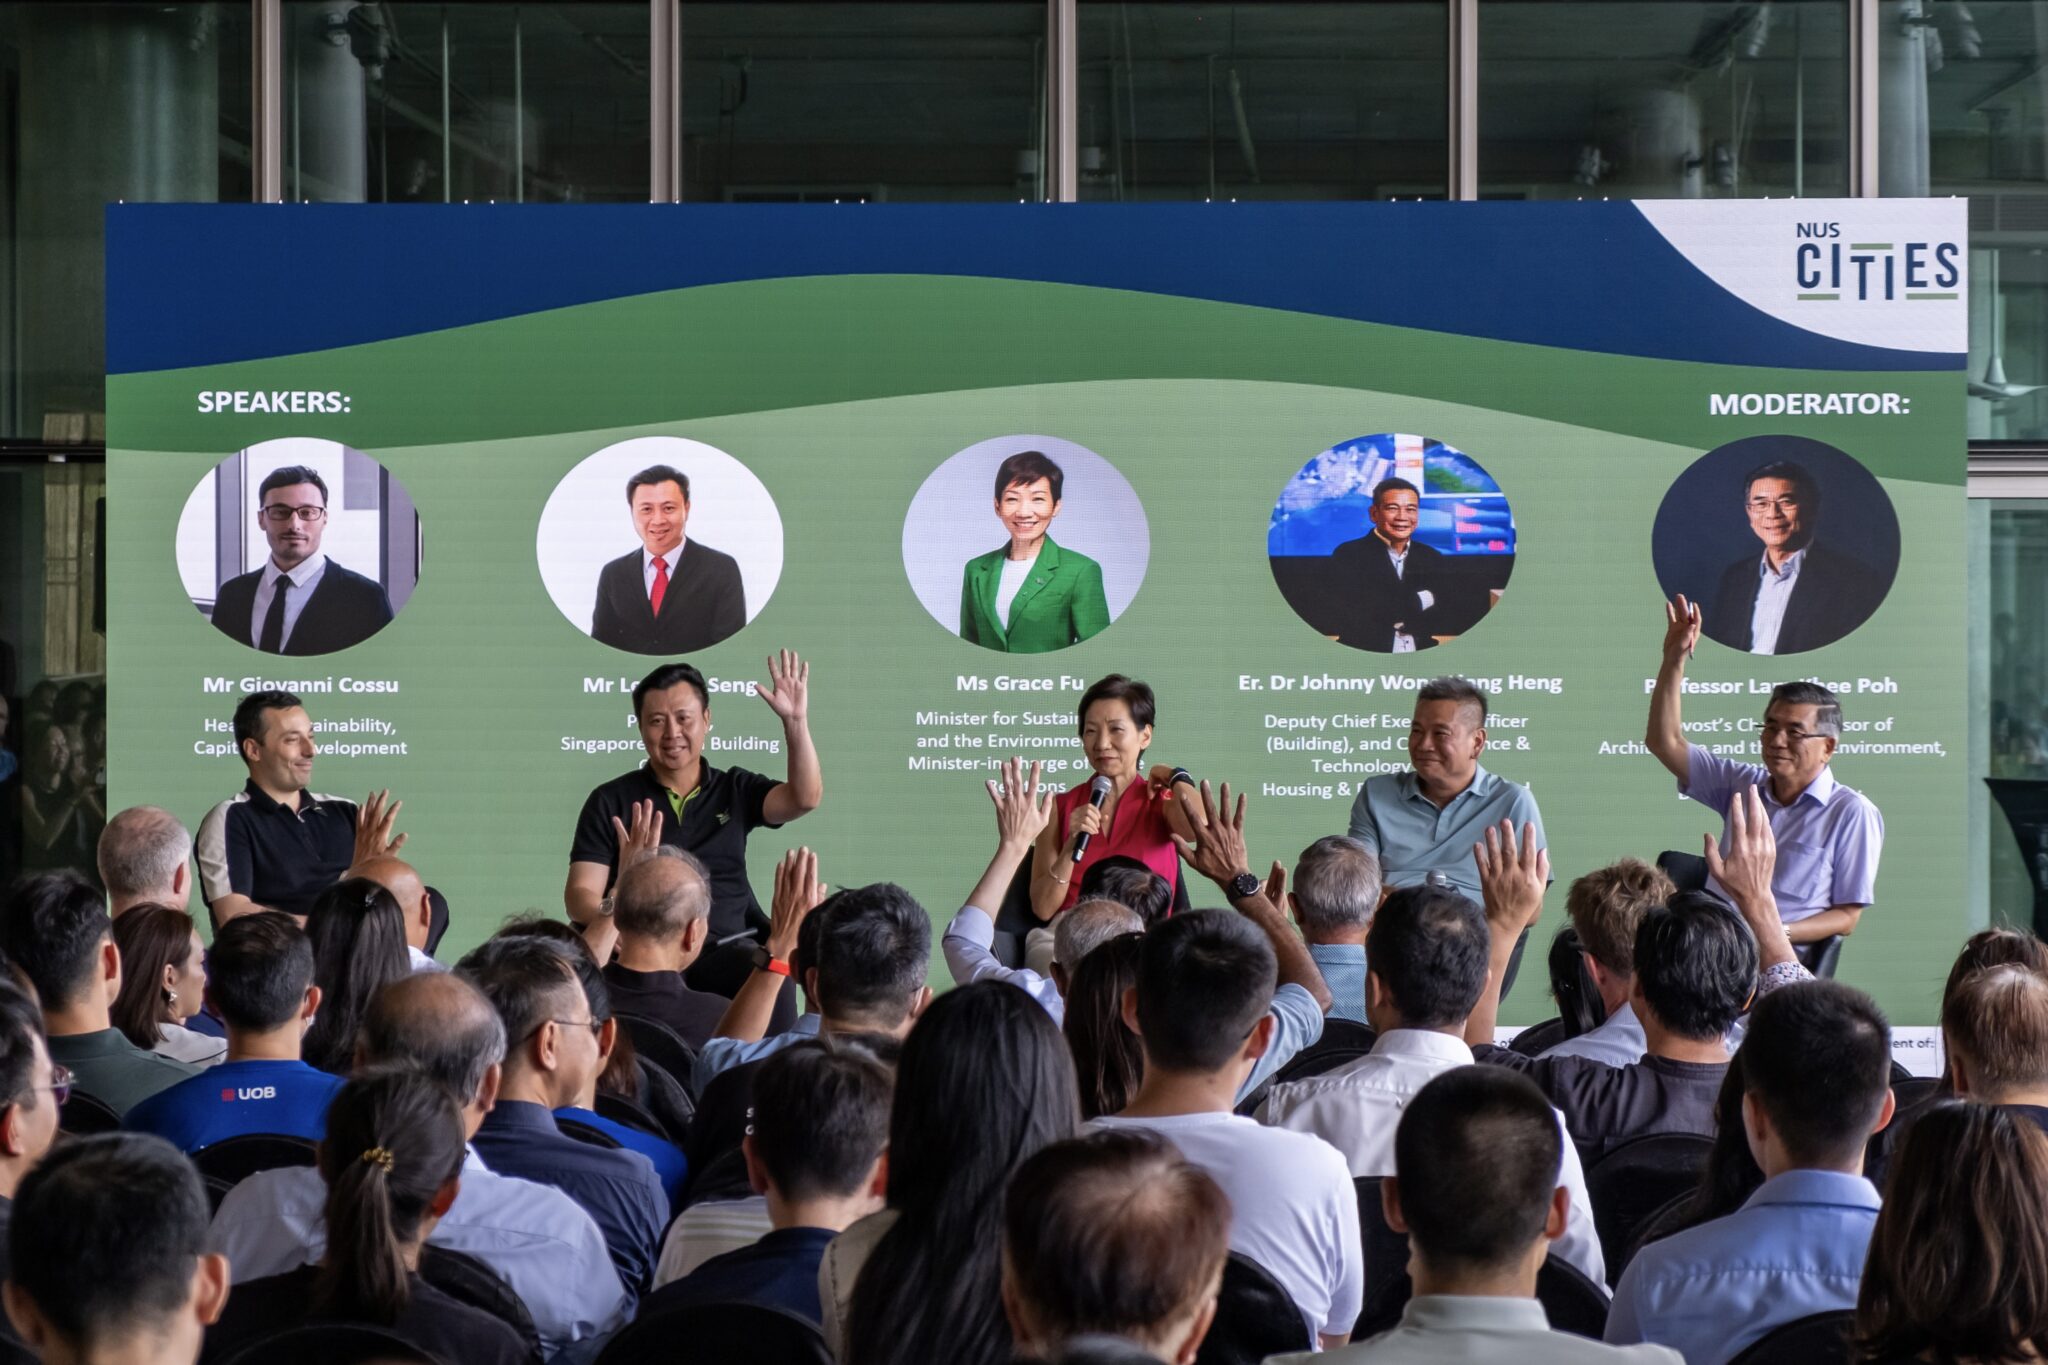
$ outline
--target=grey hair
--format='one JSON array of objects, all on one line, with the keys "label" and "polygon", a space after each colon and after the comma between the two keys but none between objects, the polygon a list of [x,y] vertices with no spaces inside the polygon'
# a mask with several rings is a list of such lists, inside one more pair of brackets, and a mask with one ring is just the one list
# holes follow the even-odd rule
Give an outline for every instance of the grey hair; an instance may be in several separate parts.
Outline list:
[{"label": "grey hair", "polygon": [[[681,936],[690,923],[709,917],[712,897],[709,875],[703,863],[687,851],[663,844],[655,849],[652,856],[621,871],[613,891],[613,912],[618,933],[666,943]],[[671,871],[668,864],[677,864],[681,874],[672,878],[661,874]]]},{"label": "grey hair", "polygon": [[194,846],[189,832],[170,812],[154,806],[136,806],[118,812],[104,827],[97,847],[97,863],[104,884],[112,897],[134,897],[169,889],[179,867],[188,864]]},{"label": "grey hair", "polygon": [[1093,950],[1109,940],[1131,933],[1142,933],[1145,927],[1143,919],[1132,909],[1120,902],[1103,898],[1096,898],[1080,902],[1058,918],[1054,926],[1054,962],[1070,971]]},{"label": "grey hair", "polygon": [[1815,733],[1831,737],[1840,737],[1842,722],[1842,711],[1837,695],[1821,684],[1803,680],[1779,684],[1773,688],[1767,707],[1781,703],[1791,705],[1811,705],[1816,706]]},{"label": "grey hair", "polygon": [[1304,929],[1311,933],[1360,928],[1368,924],[1379,902],[1382,886],[1382,871],[1378,857],[1359,840],[1346,836],[1326,836],[1315,841],[1301,854],[1294,871],[1293,886],[1297,911]]},{"label": "grey hair", "polygon": [[1488,718],[1489,708],[1485,693],[1466,678],[1447,675],[1431,679],[1418,690],[1416,700],[1418,705],[1429,702],[1447,701],[1476,706],[1479,712],[1479,723],[1483,726]]},{"label": "grey hair", "polygon": [[373,998],[364,1018],[359,1043],[365,1061],[413,1065],[439,1083],[461,1108],[475,1103],[490,1067],[506,1060],[507,1028],[491,1000],[471,981],[454,973],[418,972],[386,985]]}]

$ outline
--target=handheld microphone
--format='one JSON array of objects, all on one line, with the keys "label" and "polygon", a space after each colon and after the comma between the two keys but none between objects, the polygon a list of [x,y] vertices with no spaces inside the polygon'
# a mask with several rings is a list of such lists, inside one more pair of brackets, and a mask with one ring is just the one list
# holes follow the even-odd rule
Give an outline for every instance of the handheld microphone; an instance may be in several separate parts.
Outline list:
[{"label": "handheld microphone", "polygon": [[[1105,803],[1113,788],[1112,780],[1106,776],[1098,774],[1092,780],[1090,786],[1090,806],[1099,810]],[[1091,836],[1084,831],[1076,840],[1072,861],[1077,864],[1081,861]]]}]

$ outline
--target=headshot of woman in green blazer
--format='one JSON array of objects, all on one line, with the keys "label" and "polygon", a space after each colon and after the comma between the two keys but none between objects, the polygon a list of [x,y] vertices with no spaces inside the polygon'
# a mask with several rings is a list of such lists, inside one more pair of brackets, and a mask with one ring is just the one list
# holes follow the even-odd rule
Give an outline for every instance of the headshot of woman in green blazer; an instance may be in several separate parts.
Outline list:
[{"label": "headshot of woman in green blazer", "polygon": [[967,561],[963,577],[959,633],[963,639],[988,649],[1011,653],[1041,653],[1063,649],[1103,630],[1111,623],[1101,569],[1096,561],[1055,543],[1047,532],[1061,508],[1063,471],[1041,451],[1023,451],[1004,459],[995,478],[995,512],[1009,534],[1008,545]]}]

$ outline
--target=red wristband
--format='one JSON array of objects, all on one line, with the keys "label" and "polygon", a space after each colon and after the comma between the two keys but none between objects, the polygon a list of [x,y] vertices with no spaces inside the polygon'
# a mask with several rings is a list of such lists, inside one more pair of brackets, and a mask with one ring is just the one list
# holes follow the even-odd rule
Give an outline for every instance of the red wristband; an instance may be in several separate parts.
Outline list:
[{"label": "red wristband", "polygon": [[786,978],[793,977],[792,968],[786,960],[770,957],[762,964],[760,969]]}]

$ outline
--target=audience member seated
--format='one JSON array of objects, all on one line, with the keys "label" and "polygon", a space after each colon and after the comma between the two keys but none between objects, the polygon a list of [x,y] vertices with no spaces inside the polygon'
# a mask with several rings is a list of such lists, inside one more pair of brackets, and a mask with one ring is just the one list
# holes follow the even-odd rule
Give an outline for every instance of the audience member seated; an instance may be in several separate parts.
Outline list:
[{"label": "audience member seated", "polygon": [[[0,980],[0,1098],[0,1178],[0,1258],[5,1257],[12,1203],[25,1176],[45,1157],[58,1135],[60,1106],[68,1094],[69,1076],[51,1062],[44,1040],[42,1021],[33,1001],[10,981]],[[7,1278],[8,1262],[0,1259],[0,1282]]]},{"label": "audience member seated", "polygon": [[1650,909],[1669,903],[1677,890],[1663,871],[1631,857],[1576,878],[1568,890],[1565,908],[1582,946],[1580,955],[1600,997],[1606,1019],[1587,1032],[1561,1042],[1540,1055],[1545,1058],[1579,1057],[1622,1068],[1642,1061],[1648,1049],[1643,1025],[1630,1000],[1634,979],[1634,941],[1642,919]]},{"label": "audience member seated", "polygon": [[614,888],[612,917],[618,936],[616,960],[603,968],[616,1011],[661,1021],[693,1048],[701,1048],[716,1030],[730,1001],[721,996],[689,988],[682,975],[699,957],[708,940],[711,888],[703,865],[682,849],[663,845],[650,856],[622,869]]},{"label": "audience member seated", "polygon": [[320,1069],[341,1075],[351,1067],[361,1020],[378,989],[411,973],[403,912],[397,899],[382,885],[366,877],[351,876],[330,887],[316,898],[305,922],[314,957],[314,980],[321,992],[321,1009],[304,1039],[304,1059]]},{"label": "audience member seated", "polygon": [[1511,1362],[1515,1365],[1680,1365],[1676,1353],[1657,1346],[1614,1347],[1552,1330],[1535,1296],[1537,1277],[1567,1221],[1570,1195],[1558,1180],[1566,1144],[1542,1091],[1524,1078],[1492,1068],[1468,1066],[1445,1071],[1420,1088],[1400,1118],[1395,1146],[1399,1175],[1381,1182],[1382,1211],[1391,1229],[1408,1234],[1414,1291],[1396,1328],[1332,1354],[1279,1356],[1268,1365],[1438,1365],[1442,1362]]},{"label": "audience member seated", "polygon": [[783,1309],[820,1323],[819,1269],[828,1244],[847,1227],[883,1207],[882,1156],[888,1134],[892,1080],[889,1069],[857,1046],[840,1046],[830,1038],[783,1050],[762,1062],[753,1082],[753,1122],[743,1146],[750,1184],[765,1198],[773,1229],[753,1245],[714,1258],[644,1300],[642,1314],[684,1304],[759,1304]]},{"label": "audience member seated", "polygon": [[156,905],[137,905],[114,920],[113,933],[122,963],[122,986],[109,1015],[115,1027],[136,1046],[201,1067],[220,1061],[226,1050],[226,1039],[185,1027],[185,1021],[201,1013],[207,979],[206,952],[192,919],[184,911]]},{"label": "audience member seated", "polygon": [[904,1044],[892,1100],[888,1148],[887,1208],[852,1225],[829,1246],[819,1274],[824,1333],[842,1365],[1006,1365],[1014,1343],[1000,1306],[1000,1209],[1003,1192],[1019,1164],[1050,1143],[1074,1136],[1078,1123],[1073,1069],[1062,1038],[1044,1011],[1021,992],[997,982],[958,987],[931,1004]]},{"label": "audience member seated", "polygon": [[1135,989],[1145,936],[1133,932],[1110,940],[1080,963],[1069,988],[1063,1030],[1076,1066],[1082,1118],[1090,1120],[1122,1111],[1135,1093],[1143,1070],[1143,1051],[1138,1035],[1126,1021],[1123,1006],[1126,994]]},{"label": "audience member seated", "polygon": [[228,1266],[221,1256],[206,1253],[207,1202],[201,1179],[185,1158],[159,1139],[130,1134],[107,1134],[66,1142],[25,1178],[16,1192],[7,1233],[11,1271],[4,1290],[6,1313],[44,1365],[190,1365],[198,1359],[205,1329],[218,1318],[228,1294]]},{"label": "audience member seated", "polygon": [[1743,1117],[1743,1103],[1746,1092],[1742,1072],[1742,1056],[1739,1050],[1732,1058],[1715,1101],[1715,1135],[1697,1186],[1683,1203],[1661,1212],[1634,1232],[1637,1247],[1738,1211],[1766,1179],[1750,1147]]},{"label": "audience member seated", "polygon": [[405,1067],[367,1069],[341,1087],[329,1112],[326,1136],[319,1148],[318,1170],[327,1188],[324,1222],[329,1232],[317,1264],[237,1284],[219,1320],[207,1331],[202,1362],[226,1362],[250,1344],[310,1322],[350,1322],[380,1326],[445,1361],[474,1365],[528,1365],[534,1354],[508,1324],[435,1288],[418,1275],[419,1254],[436,1222],[453,1206],[459,1191],[465,1154],[461,1120],[448,1091],[424,1073]]},{"label": "audience member seated", "polygon": [[118,921],[128,910],[147,904],[183,911],[188,908],[191,889],[193,844],[190,834],[171,812],[152,806],[135,806],[116,813],[107,823],[99,837],[96,862],[113,917]]},{"label": "audience member seated", "polygon": [[[1486,983],[1490,939],[1481,908],[1454,890],[1423,885],[1394,891],[1376,913],[1368,938],[1367,1013],[1378,1037],[1370,1054],[1320,1076],[1274,1087],[1259,1114],[1265,1123],[1319,1136],[1343,1154],[1352,1177],[1396,1176],[1396,1136],[1403,1112],[1423,1086],[1445,1071],[1472,1064],[1474,1054],[1464,1041],[1465,1021]],[[1605,1265],[1579,1154],[1566,1142],[1558,1181],[1569,1193],[1568,1216],[1555,1250],[1597,1284],[1605,1283]]]},{"label": "audience member seated", "polygon": [[[1081,874],[1081,889],[1074,905],[1063,915],[1088,900],[1107,900],[1127,907],[1146,928],[1172,914],[1176,900],[1184,898],[1169,881],[1129,855],[1111,855],[1089,865]],[[1060,915],[1055,915],[1052,921],[1030,928],[1025,937],[1024,968],[1049,980],[1058,961],[1056,928]]]},{"label": "audience member seated", "polygon": [[638,1153],[596,1147],[562,1133],[551,1111],[577,1101],[600,1069],[599,1032],[569,949],[538,937],[492,939],[464,958],[458,968],[489,998],[504,1025],[508,1048],[498,1100],[472,1138],[475,1150],[494,1171],[560,1187],[597,1221],[625,1287],[636,1296],[648,1286],[666,1214],[666,1199],[651,1163]]},{"label": "audience member seated", "polygon": [[631,1045],[622,1038],[607,984],[595,962],[586,956],[570,954],[593,1021],[598,1025],[598,1065],[592,1069],[583,1087],[569,1103],[555,1108],[556,1118],[573,1120],[608,1135],[624,1149],[644,1155],[654,1168],[665,1197],[665,1209],[672,1209],[688,1176],[688,1165],[681,1150],[665,1138],[607,1118],[594,1110],[598,1091],[618,1047]]},{"label": "audience member seated", "polygon": [[135,1046],[111,1022],[111,1010],[121,984],[121,962],[102,894],[74,872],[50,872],[20,879],[10,888],[0,929],[0,952],[26,976],[41,1003],[52,1061],[72,1072],[74,1088],[124,1114],[137,1103],[197,1073],[199,1068]]},{"label": "audience member seated", "polygon": [[1225,1190],[1234,1212],[1229,1246],[1257,1263],[1281,1283],[1325,1348],[1345,1342],[1362,1308],[1364,1270],[1354,1189],[1344,1156],[1318,1137],[1259,1124],[1232,1112],[1244,1081],[1270,1046],[1276,1029],[1269,1011],[1278,972],[1268,937],[1237,913],[1200,910],[1175,917],[1145,933],[1134,997],[1127,997],[1126,1017],[1141,1039],[1145,1065],[1138,1090],[1123,1112],[1094,1120],[1096,1129],[1146,1128],[1167,1139]]},{"label": "audience member seated", "polygon": [[266,911],[230,920],[214,937],[207,993],[229,1030],[227,1060],[142,1102],[126,1114],[126,1127],[160,1136],[189,1154],[239,1134],[277,1134],[317,1140],[324,1131],[327,1107],[342,1084],[340,1078],[309,1066],[301,1058],[302,1037],[323,1003],[319,988],[313,985],[313,953],[306,934],[289,915]]},{"label": "audience member seated", "polygon": [[1297,861],[1289,900],[1295,919],[1333,999],[1330,1016],[1366,1023],[1366,934],[1383,894],[1379,859],[1364,843],[1348,836],[1327,836],[1310,845]]},{"label": "audience member seated", "polygon": [[[491,1171],[473,1149],[465,1157],[457,1199],[427,1236],[429,1244],[476,1257],[500,1276],[529,1309],[547,1357],[611,1332],[624,1323],[632,1308],[597,1223],[560,1189]],[[472,1138],[497,1099],[506,1044],[505,1027],[491,1004],[470,982],[455,975],[422,972],[380,991],[363,1022],[359,1057],[365,1065],[405,1064],[418,1067],[439,1083],[459,1106],[464,1135]],[[291,1168],[261,1172],[242,1181],[226,1196],[213,1222],[210,1246],[230,1258],[236,1282],[277,1275],[319,1259],[325,1249],[325,1187],[317,1169]]]},{"label": "audience member seated", "polygon": [[1749,1144],[1766,1179],[1739,1211],[1643,1247],[1618,1282],[1605,1334],[1610,1343],[1656,1342],[1677,1347],[1690,1365],[1722,1365],[1774,1328],[1816,1313],[1851,1310],[1879,1204],[1879,1193],[1861,1173],[1868,1139],[1892,1117],[1889,1025],[1870,998],[1840,982],[1816,981],[1776,992],[1757,1003],[1741,1053],[1745,1095],[1741,1113]]},{"label": "audience member seated", "polygon": [[413,867],[399,858],[387,855],[373,858],[350,870],[350,876],[366,878],[384,887],[400,907],[409,963],[413,970],[446,970],[427,951],[433,935],[434,912],[431,893]]},{"label": "audience member seated", "polygon": [[1054,1359],[1076,1338],[1105,1336],[1125,1339],[1167,1365],[1191,1365],[1216,1312],[1223,1268],[1228,1254],[1231,1205],[1217,1182],[1160,1138],[1138,1131],[1111,1131],[1053,1144],[1020,1165],[1004,1198],[1002,1300],[1020,1357]]},{"label": "audience member seated", "polygon": [[1941,1024],[1948,1071],[1954,1094],[1984,1103],[2003,1106],[2048,1133],[2048,977],[2027,966],[2006,965],[1984,969],[1963,977],[1944,1001]]},{"label": "audience member seated", "polygon": [[2048,1211],[2041,1194],[2048,1186],[2048,1140],[2026,1119],[1999,1105],[1940,1103],[1919,1118],[1907,1132],[1897,1153],[1863,1267],[1853,1337],[1860,1358],[1876,1365],[1979,1365],[2040,1359],[2048,1336]]}]

